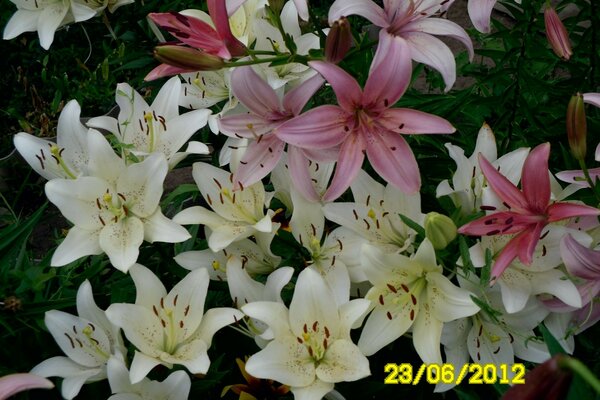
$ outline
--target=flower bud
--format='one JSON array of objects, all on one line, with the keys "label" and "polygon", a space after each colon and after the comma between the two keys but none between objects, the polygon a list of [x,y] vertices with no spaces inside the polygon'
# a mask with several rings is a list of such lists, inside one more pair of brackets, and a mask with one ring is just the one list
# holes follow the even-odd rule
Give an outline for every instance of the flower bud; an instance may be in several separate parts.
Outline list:
[{"label": "flower bud", "polygon": [[345,16],[341,18],[333,22],[333,23],[326,39],[325,54],[327,61],[337,64],[344,58],[348,51],[352,47],[353,39],[350,24]]},{"label": "flower bud", "polygon": [[583,97],[582,93],[578,93],[572,97],[568,105],[566,119],[568,140],[571,151],[574,157],[579,160],[584,160],[586,153],[586,143],[587,131],[586,118]]},{"label": "flower bud", "polygon": [[572,54],[571,45],[566,28],[560,19],[554,8],[550,6],[547,6],[544,11],[544,19],[547,39],[552,47],[555,54],[559,57],[565,60],[568,60]]},{"label": "flower bud", "polygon": [[163,45],[161,46],[156,46],[154,50],[154,55],[156,59],[162,63],[190,71],[201,71],[218,70],[224,67],[225,63],[221,57],[207,53],[201,50],[177,45]]},{"label": "flower bud", "polygon": [[556,354],[556,355],[527,373],[524,378],[525,383],[512,386],[504,395],[502,400],[558,400],[566,398],[573,375],[570,369],[566,368],[564,364],[570,357],[564,354]]},{"label": "flower bud", "polygon": [[457,235],[457,228],[452,219],[445,215],[440,214],[436,212],[431,212],[426,215],[424,224],[425,234],[436,250],[444,249],[447,245],[455,239]]}]

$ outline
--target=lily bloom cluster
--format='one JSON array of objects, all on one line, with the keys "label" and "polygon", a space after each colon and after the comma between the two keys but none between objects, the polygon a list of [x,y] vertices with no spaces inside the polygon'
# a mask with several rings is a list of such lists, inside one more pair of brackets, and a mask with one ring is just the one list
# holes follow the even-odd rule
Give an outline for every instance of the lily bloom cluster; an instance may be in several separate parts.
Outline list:
[{"label": "lily bloom cluster", "polygon": [[[600,320],[596,304],[600,290],[600,253],[592,248],[597,241],[599,209],[565,198],[584,186],[579,178],[591,172],[572,171],[562,175],[573,183],[564,191],[549,170],[549,142],[499,155],[492,127],[483,124],[472,156],[450,142],[445,146],[457,166],[454,175],[437,186],[437,197],[447,196],[455,206],[454,220],[438,213],[424,214],[421,207],[421,178],[410,135],[455,133],[453,124],[441,116],[396,105],[410,85],[414,60],[440,72],[448,91],[456,76],[454,55],[434,34],[459,39],[473,58],[473,44],[463,28],[440,17],[449,4],[443,0],[385,0],[383,9],[370,0],[336,0],[328,11],[333,50],[320,48],[320,32],[303,30],[298,21],[311,19],[307,1],[207,0],[209,15],[199,10],[150,14],[149,18],[179,41],[154,50],[160,64],[146,78],[170,77],[150,104],[126,82],[116,86],[117,117],[97,116],[82,124],[80,107],[74,99],[64,107],[58,122],[56,143],[21,132],[14,137],[15,148],[46,182],[46,196],[73,225],[52,256],[51,265],[61,267],[87,256],[105,254],[116,269],[131,276],[136,289],[135,303],[116,303],[103,310],[96,306],[89,281],[82,283],[77,294],[77,316],[55,310],[46,313],[45,325],[65,355],[43,361],[30,372],[41,377],[61,377],[63,398],[75,398],[84,384],[108,379],[114,399],[187,399],[195,376],[209,372],[211,343],[217,331],[228,326],[257,343],[241,370],[248,383],[224,386],[251,399],[258,379],[275,395],[291,391],[296,399],[319,399],[335,393],[336,383],[357,381],[372,374],[369,358],[410,332],[414,349],[424,363],[452,363],[458,371],[466,363],[514,364],[516,358],[541,364],[551,356],[536,330],[542,321],[567,350],[573,352],[573,336]],[[161,202],[166,177],[184,158],[212,154],[208,143],[190,140],[205,126],[226,143],[212,155],[218,163],[194,162],[190,171],[200,194],[195,205],[174,212]],[[338,64],[350,47],[342,38],[350,15],[362,16],[381,28],[364,84]],[[181,243],[192,238],[187,249],[174,255],[175,263],[190,271],[168,292],[161,280],[161,270],[140,265],[140,247],[151,248],[153,242]],[[205,311],[210,280],[225,281],[232,300]],[[477,237],[470,248],[461,236],[460,257],[442,253],[459,234]],[[335,104],[315,104],[328,85],[335,93]],[[274,243],[292,242],[294,257],[282,253]],[[599,94],[586,93],[581,100],[598,105]],[[162,382],[149,379],[177,366]],[[451,385],[439,385],[435,391],[449,390]]]}]

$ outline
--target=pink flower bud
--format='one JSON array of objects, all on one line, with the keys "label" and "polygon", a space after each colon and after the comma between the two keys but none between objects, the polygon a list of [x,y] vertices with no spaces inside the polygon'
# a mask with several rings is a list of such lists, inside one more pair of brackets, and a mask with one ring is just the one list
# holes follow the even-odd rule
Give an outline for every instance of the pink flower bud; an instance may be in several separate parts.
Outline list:
[{"label": "pink flower bud", "polygon": [[580,92],[571,97],[567,110],[566,120],[567,126],[567,132],[570,149],[574,157],[579,160],[584,160],[586,153],[586,142],[587,132],[586,117],[583,96]]},{"label": "pink flower bud", "polygon": [[553,7],[547,6],[544,11],[544,16],[547,39],[552,47],[555,54],[559,57],[565,60],[568,60],[572,54],[571,45],[569,39],[567,30]]},{"label": "pink flower bud", "polygon": [[175,45],[164,45],[155,47],[154,54],[155,58],[162,63],[190,71],[197,71],[218,70],[222,68],[225,63],[221,57],[204,52],[204,51],[192,48]]},{"label": "pink flower bud", "polygon": [[326,60],[337,65],[345,56],[349,49],[352,47],[353,39],[350,25],[346,17],[341,17],[341,18],[333,22],[326,40],[325,51]]}]

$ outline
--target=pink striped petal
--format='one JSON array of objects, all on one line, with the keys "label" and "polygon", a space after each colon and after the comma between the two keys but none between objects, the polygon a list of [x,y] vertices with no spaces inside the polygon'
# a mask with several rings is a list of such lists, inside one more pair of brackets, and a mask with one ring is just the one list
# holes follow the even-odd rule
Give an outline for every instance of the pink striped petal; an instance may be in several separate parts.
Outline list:
[{"label": "pink striped petal", "polygon": [[540,236],[543,228],[545,227],[546,223],[542,221],[533,226],[527,230],[522,234],[524,237],[521,241],[521,245],[518,252],[518,255],[521,262],[526,265],[530,265],[532,263],[534,251],[536,246],[539,241]]},{"label": "pink striped petal", "polygon": [[[523,249],[527,249],[530,241],[530,231],[524,231],[516,236],[508,242],[498,255],[491,269],[490,286],[494,284],[495,282],[509,266],[513,261],[518,256],[523,252]],[[539,233],[538,235],[538,241],[539,239]]]},{"label": "pink striped petal", "polygon": [[225,59],[231,59],[231,54],[215,29],[205,22],[197,18],[191,17],[174,12],[172,13],[151,13],[147,16],[158,25],[169,32],[184,43],[203,50],[211,54],[217,55]]},{"label": "pink striped petal", "polygon": [[232,33],[230,27],[228,14],[225,0],[207,0],[208,10],[217,32],[221,39],[232,56],[242,56],[247,53],[246,48]]},{"label": "pink striped petal", "polygon": [[600,107],[600,93],[584,93],[583,95],[583,99],[585,103],[591,104],[597,107]]},{"label": "pink striped petal", "polygon": [[192,70],[187,70],[177,67],[166,64],[160,64],[147,74],[144,78],[145,81],[150,81],[165,77],[173,76],[178,74],[192,72],[196,72]]},{"label": "pink striped petal", "polygon": [[313,109],[290,120],[277,127],[274,132],[280,139],[287,143],[292,145],[310,149],[324,149],[333,147],[341,143],[349,135],[352,128],[347,125],[348,116],[340,107],[331,105],[325,105]]},{"label": "pink striped petal", "polygon": [[385,27],[389,26],[386,15],[383,9],[370,0],[336,0],[331,6],[329,10],[328,20],[330,26],[335,21],[345,16],[346,17],[352,15],[359,15],[367,19],[379,27]]},{"label": "pink striped petal", "polygon": [[311,179],[309,168],[309,161],[302,150],[294,146],[288,146],[288,165],[290,177],[294,188],[302,194],[304,198],[313,202],[320,202],[320,196],[316,191]]},{"label": "pink striped petal", "polygon": [[548,222],[553,222],[569,218],[581,216],[595,216],[600,215],[600,210],[594,207],[583,205],[564,202],[556,203],[549,205],[547,209]]},{"label": "pink striped petal", "polygon": [[469,36],[463,28],[454,22],[441,18],[422,18],[424,19],[419,19],[406,25],[402,28],[401,32],[410,31],[418,31],[434,35],[441,35],[453,38],[464,44],[467,49],[469,56],[469,60],[472,61],[474,54],[473,45]]},{"label": "pink striped petal", "polygon": [[456,66],[454,56],[446,44],[439,39],[426,33],[418,32],[407,32],[402,34],[410,46],[412,59],[416,61],[424,64],[436,70],[441,74],[446,86],[444,91],[449,91],[453,85],[456,79]]},{"label": "pink striped petal", "polygon": [[387,181],[406,193],[414,193],[418,191],[421,183],[420,178],[419,168],[413,153],[405,139],[399,134],[387,131],[381,131],[379,132],[371,132],[367,140],[367,155],[369,160],[375,171]]},{"label": "pink striped petal", "polygon": [[490,33],[490,19],[493,8],[497,0],[468,0],[468,13],[471,20],[474,26],[479,32],[486,33]]},{"label": "pink striped petal", "polygon": [[354,113],[357,107],[361,104],[362,96],[362,91],[357,81],[349,74],[341,68],[334,64],[321,61],[311,61],[308,64],[325,78],[332,87],[336,95],[340,107],[350,113]]},{"label": "pink striped petal", "polygon": [[570,235],[567,235],[561,240],[560,247],[560,254],[567,269],[570,274],[579,277],[590,280],[600,281],[600,251],[595,251],[584,246],[579,243]]},{"label": "pink striped petal", "polygon": [[536,213],[543,214],[547,206],[550,199],[550,184],[548,168],[548,161],[550,149],[550,143],[544,143],[537,146],[531,151],[526,159],[522,170],[521,185],[523,193],[529,205],[529,209],[533,209]]},{"label": "pink striped petal", "polygon": [[388,108],[397,102],[404,93],[410,82],[412,73],[411,52],[407,43],[402,37],[390,35],[386,30],[382,29],[379,36],[379,43],[373,60],[371,66],[370,73],[364,88],[362,104],[378,108]]},{"label": "pink striped petal", "polygon": [[362,166],[364,158],[364,151],[367,144],[363,136],[356,134],[350,137],[341,145],[339,157],[331,184],[323,196],[323,200],[327,202],[333,201],[343,194],[350,186],[352,182],[358,174]]},{"label": "pink striped petal", "polygon": [[382,113],[378,122],[391,132],[406,134],[449,134],[457,131],[446,119],[427,113],[415,110],[404,108],[391,108]]},{"label": "pink striped petal", "polygon": [[266,120],[262,117],[249,113],[245,113],[223,117],[219,121],[219,128],[222,133],[231,137],[254,139],[257,140],[260,136],[270,132],[281,123],[277,122],[273,122]]},{"label": "pink striped petal", "polygon": [[521,212],[527,212],[527,206],[528,208],[527,200],[518,188],[505,177],[497,171],[495,167],[484,158],[480,153],[478,158],[481,169],[489,184],[492,189],[501,200],[509,205],[514,211]]},{"label": "pink striped petal", "polygon": [[233,177],[235,184],[234,189],[240,189],[240,182],[243,187],[247,187],[259,181],[274,169],[281,158],[285,144],[273,134],[262,136],[260,140],[251,142],[243,156],[237,169]]},{"label": "pink striped petal", "polygon": [[291,112],[293,116],[299,115],[306,104],[323,85],[325,81],[321,75],[317,74],[292,90],[285,94],[283,101],[283,106],[286,111]]},{"label": "pink striped petal", "polygon": [[269,120],[275,114],[280,112],[281,108],[280,100],[274,90],[249,66],[242,66],[234,70],[231,75],[231,87],[234,94],[240,101],[243,105],[255,114]]},{"label": "pink striped petal", "polygon": [[504,234],[512,234],[520,232],[527,228],[529,225],[534,224],[540,221],[540,217],[536,216],[526,216],[510,211],[502,211],[479,218],[464,225],[459,228],[458,232],[465,235],[478,236]]}]

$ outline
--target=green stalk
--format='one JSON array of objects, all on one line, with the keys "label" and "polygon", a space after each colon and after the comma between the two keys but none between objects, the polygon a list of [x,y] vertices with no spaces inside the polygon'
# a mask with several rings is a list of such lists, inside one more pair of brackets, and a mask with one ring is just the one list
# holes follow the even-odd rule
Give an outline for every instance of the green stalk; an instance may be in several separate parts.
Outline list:
[{"label": "green stalk", "polygon": [[596,393],[600,394],[600,381],[590,370],[587,366],[577,359],[572,357],[567,356],[560,360],[560,365],[561,367],[569,369],[577,374],[594,389]]}]

